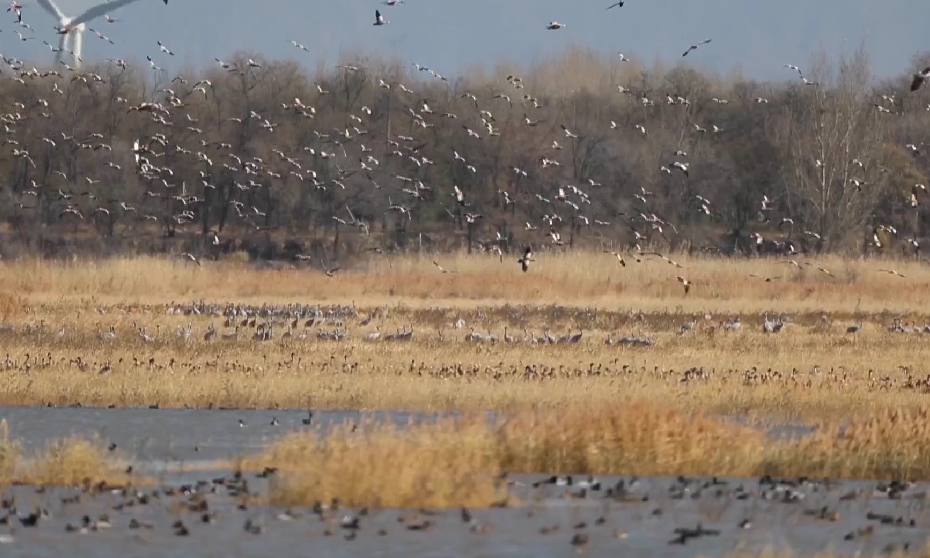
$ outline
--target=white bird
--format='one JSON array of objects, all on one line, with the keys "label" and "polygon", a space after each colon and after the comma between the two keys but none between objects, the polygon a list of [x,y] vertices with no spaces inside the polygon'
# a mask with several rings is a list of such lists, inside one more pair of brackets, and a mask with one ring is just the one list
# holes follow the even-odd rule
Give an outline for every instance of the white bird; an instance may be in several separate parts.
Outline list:
[{"label": "white bird", "polygon": [[159,41],[157,41],[157,45],[158,45],[161,52],[164,53],[174,56],[174,53],[163,44]]},{"label": "white bird", "polygon": [[381,13],[380,10],[376,10],[375,13],[375,21],[373,25],[376,26],[380,26],[386,24],[390,22],[384,18]]},{"label": "white bird", "polygon": [[546,28],[548,30],[558,30],[567,27],[567,25],[565,24],[560,23],[556,21],[551,21]]},{"label": "white bird", "polygon": [[295,40],[290,40],[289,42],[295,47],[302,50],[306,52],[309,52],[307,48],[303,45],[299,43]]},{"label": "white bird", "polygon": [[800,75],[798,76],[803,77],[802,71],[800,69],[797,65],[791,64],[784,64],[783,67],[786,68],[796,71]]}]

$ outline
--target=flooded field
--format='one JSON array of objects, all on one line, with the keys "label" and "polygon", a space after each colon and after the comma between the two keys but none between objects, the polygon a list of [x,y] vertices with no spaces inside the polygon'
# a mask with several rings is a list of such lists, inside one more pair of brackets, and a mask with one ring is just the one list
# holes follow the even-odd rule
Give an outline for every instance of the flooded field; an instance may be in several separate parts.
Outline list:
[{"label": "flooded field", "polygon": [[[307,411],[281,410],[221,410],[124,408],[118,409],[74,408],[0,407],[0,420],[6,421],[14,437],[21,442],[26,450],[39,449],[51,441],[69,437],[96,439],[107,445],[115,444],[121,453],[143,465],[197,461],[227,460],[261,451],[280,438],[292,433],[312,430],[325,435],[331,427],[347,424],[393,424],[399,426],[432,423],[441,418],[455,417],[456,413],[423,413],[396,411],[359,412],[355,411],[314,411],[311,416]],[[774,439],[797,438],[810,434],[815,429],[805,425],[778,425],[771,427],[758,426]],[[722,417],[738,424],[751,425],[744,417]],[[501,415],[488,413],[489,420]]]},{"label": "flooded field", "polygon": [[811,556],[830,551],[840,555],[873,555],[921,548],[930,533],[927,485],[808,481],[795,479],[622,478],[512,477],[508,481],[512,495],[525,503],[521,507],[474,510],[348,510],[331,501],[306,509],[278,509],[255,504],[275,481],[274,474],[245,475],[240,478],[218,471],[201,473],[199,482],[88,494],[71,490],[18,487],[6,490],[0,520],[0,554],[13,557],[78,556],[110,557],[217,556],[257,557],[294,555],[294,548],[313,548],[313,556],[379,556],[444,557],[519,556],[562,557],[582,550],[593,556],[716,556],[790,550],[795,556]]},{"label": "flooded field", "polygon": [[[39,449],[49,441],[73,436],[88,439],[96,438],[107,445],[115,444],[122,454],[142,463],[155,463],[233,459],[241,455],[256,453],[287,434],[311,429],[325,433],[333,425],[369,423],[389,423],[401,426],[413,423],[426,423],[435,421],[438,415],[402,412],[315,411],[311,419],[307,411],[139,409],[0,407],[0,420],[6,420],[12,435],[28,449]],[[309,418],[310,424],[303,424]]]},{"label": "flooded field", "polygon": [[[438,415],[396,412],[316,412],[306,425],[307,411],[182,410],[59,408],[2,408],[0,414],[25,449],[39,449],[53,440],[74,436],[112,444],[144,474],[158,479],[156,485],[85,490],[15,486],[3,490],[0,514],[0,555],[17,557],[72,556],[114,557],[133,556],[289,556],[295,548],[313,548],[313,556],[380,556],[443,557],[520,556],[560,557],[583,551],[592,555],[657,556],[723,556],[787,551],[799,557],[830,553],[866,556],[921,549],[930,535],[930,484],[920,484],[757,478],[748,479],[508,475],[500,479],[507,493],[506,504],[488,509],[347,509],[332,501],[289,510],[269,505],[269,495],[279,478],[274,470],[238,473],[207,468],[264,450],[286,434],[314,431],[324,434],[335,425],[388,423],[400,426],[436,422]],[[765,429],[772,439],[805,437],[812,429],[796,426]]]}]

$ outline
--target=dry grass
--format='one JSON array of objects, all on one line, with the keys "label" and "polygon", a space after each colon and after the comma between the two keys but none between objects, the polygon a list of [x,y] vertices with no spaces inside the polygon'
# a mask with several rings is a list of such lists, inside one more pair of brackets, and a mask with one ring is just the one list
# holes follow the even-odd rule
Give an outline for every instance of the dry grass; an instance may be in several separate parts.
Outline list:
[{"label": "dry grass", "polygon": [[337,498],[351,506],[401,507],[489,506],[502,500],[501,483],[496,479],[500,472],[519,473],[665,476],[678,475],[711,475],[749,477],[762,475],[870,479],[912,479],[930,476],[930,431],[926,413],[892,412],[854,418],[844,424],[828,423],[808,438],[773,441],[758,429],[696,415],[683,414],[647,403],[593,408],[577,406],[561,414],[524,412],[495,423],[482,416],[444,420],[401,430],[386,426],[339,430],[326,440],[299,433],[276,444],[268,453],[246,462],[249,467],[279,467],[281,478],[271,498],[280,505],[299,505]]},{"label": "dry grass", "polygon": [[30,459],[21,461],[14,478],[18,482],[37,485],[72,486],[91,485],[104,482],[110,485],[125,485],[130,479],[117,464],[115,460],[100,443],[78,438],[69,438],[50,442],[45,449]]},{"label": "dry grass", "polygon": [[[930,350],[924,334],[892,334],[883,330],[891,316],[840,317],[825,326],[817,316],[801,316],[780,335],[760,333],[761,316],[744,315],[743,331],[720,332],[718,320],[701,320],[696,332],[679,337],[679,326],[695,317],[687,314],[635,314],[602,311],[595,317],[590,312],[526,307],[458,311],[393,308],[388,316],[362,328],[354,318],[347,325],[354,339],[343,343],[278,338],[270,342],[201,340],[208,324],[222,325],[222,318],[164,315],[163,309],[133,309],[108,307],[105,314],[89,313],[91,319],[78,321],[69,313],[36,313],[30,320],[17,323],[20,333],[4,337],[0,365],[5,380],[0,387],[0,405],[110,406],[355,409],[361,410],[398,409],[428,411],[553,409],[645,399],[680,410],[727,414],[759,413],[780,420],[842,416],[852,410],[923,409],[930,386],[923,381]],[[523,323],[539,334],[550,325],[558,335],[582,326],[585,336],[579,345],[476,344],[463,341],[467,330],[446,329],[459,316],[483,331],[490,329],[501,335],[504,325],[521,330]],[[411,343],[365,343],[359,338],[378,323],[386,333],[412,323],[417,335]],[[655,348],[607,347],[602,342],[608,335],[633,334],[655,337]],[[185,343],[174,338],[175,326],[194,322],[193,340]],[[145,344],[138,335],[138,324],[145,324],[158,341]],[[118,336],[112,343],[99,340],[96,332],[106,330],[113,324]],[[846,335],[845,327],[859,318],[865,321],[863,333]],[[25,333],[26,325],[47,321],[46,333]],[[60,324],[67,328],[64,340],[54,338]],[[436,327],[445,328],[445,342],[439,342]]]},{"label": "dry grass", "polygon": [[6,421],[0,421],[0,483],[15,483],[46,486],[91,486],[102,482],[110,486],[121,486],[131,482],[146,483],[145,479],[133,479],[125,472],[126,466],[122,464],[99,442],[76,438],[61,439],[50,442],[45,449],[33,455],[24,455],[21,444],[10,436]]},{"label": "dry grass", "polygon": [[[367,306],[400,301],[421,306],[470,306],[477,302],[549,304],[631,308],[645,312],[670,311],[726,313],[771,311],[792,312],[900,312],[930,315],[930,303],[923,302],[920,295],[930,280],[930,267],[918,262],[883,259],[851,260],[833,256],[811,261],[816,265],[799,268],[771,259],[719,259],[671,255],[684,269],[677,268],[654,256],[622,268],[609,254],[583,252],[553,253],[537,254],[539,260],[529,274],[522,273],[512,257],[500,262],[496,256],[442,255],[440,265],[456,273],[442,274],[431,263],[433,256],[377,256],[349,265],[333,279],[318,271],[306,269],[258,270],[246,264],[204,262],[202,268],[189,263],[148,258],[118,259],[77,263],[24,260],[0,266],[0,285],[33,304],[40,302],[162,303],[175,300],[287,302],[312,300],[343,302]],[[674,276],[685,275],[696,284],[686,296]],[[904,273],[905,279],[877,271],[892,268]],[[767,284],[749,274],[781,278]],[[830,270],[833,278],[817,270],[817,266]]]},{"label": "dry grass", "polygon": [[[771,260],[729,260],[680,257],[683,271],[657,258],[622,268],[610,254],[546,253],[527,275],[511,262],[485,256],[448,255],[439,263],[457,273],[441,274],[426,257],[380,257],[346,266],[346,273],[333,280],[314,270],[259,271],[245,264],[205,263],[203,267],[147,258],[72,263],[23,261],[0,265],[0,284],[16,295],[0,293],[0,320],[17,328],[16,335],[3,334],[1,404],[189,407],[391,409],[442,411],[458,409],[508,411],[652,400],[677,410],[725,414],[758,413],[777,420],[835,418],[855,409],[871,412],[923,408],[930,384],[924,381],[930,348],[922,335],[889,334],[885,329],[895,318],[922,325],[930,321],[930,309],[921,296],[930,280],[930,271],[920,262],[826,259],[815,262],[836,276]],[[316,331],[338,326],[317,323],[308,341],[281,338],[286,325],[278,323],[274,342],[252,342],[252,329],[244,328],[237,342],[201,339],[210,323],[222,329],[222,316],[166,316],[166,305],[196,300],[261,304],[355,304],[359,316],[343,322],[353,339],[345,343],[317,342]],[[557,335],[584,329],[580,345],[477,345],[463,341],[469,328],[522,337],[524,328],[539,335],[549,328]],[[378,326],[387,334],[403,327],[414,327],[416,338],[407,344],[363,343],[359,337]],[[655,338],[654,348],[605,347],[604,338],[633,334]],[[778,336],[759,331],[765,312],[791,317],[792,323]],[[738,315],[744,320],[741,332],[724,332],[720,326],[726,318]],[[173,330],[190,322],[195,333],[187,343],[174,339]],[[673,277],[682,272],[696,284],[687,296]],[[112,325],[118,337],[110,343],[97,338]],[[137,332],[142,326],[158,339],[144,344]],[[681,337],[679,327],[696,319],[695,331]],[[904,279],[875,271],[892,267],[907,275]],[[846,327],[862,321],[862,333],[846,334]],[[750,275],[784,277],[767,283]],[[451,325],[461,318],[468,325],[459,331]],[[359,324],[364,316],[375,316],[367,327]],[[27,330],[44,322],[45,330]]]},{"label": "dry grass", "polygon": [[0,479],[9,479],[13,478],[21,453],[20,445],[9,437],[9,428],[7,422],[4,420],[0,422]]},{"label": "dry grass", "polygon": [[459,423],[446,422],[430,426],[412,426],[403,429],[392,426],[374,426],[363,433],[356,433],[349,427],[338,429],[323,441],[313,434],[293,435],[276,444],[267,454],[245,461],[248,468],[271,466],[278,467],[280,477],[271,494],[271,503],[281,506],[312,505],[316,500],[327,501],[338,497],[345,505],[393,508],[465,506],[486,507],[505,496],[492,477],[496,467],[490,430],[475,422]]}]

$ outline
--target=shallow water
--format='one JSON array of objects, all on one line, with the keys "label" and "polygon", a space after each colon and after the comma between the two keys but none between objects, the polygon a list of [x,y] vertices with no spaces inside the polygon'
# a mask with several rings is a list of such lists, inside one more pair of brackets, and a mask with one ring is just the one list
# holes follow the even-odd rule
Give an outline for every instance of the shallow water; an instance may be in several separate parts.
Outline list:
[{"label": "shallow water", "polygon": [[[544,476],[511,477],[511,493],[524,504],[523,508],[474,510],[472,523],[464,523],[458,510],[429,515],[411,510],[374,511],[361,519],[359,531],[341,528],[340,521],[351,509],[317,515],[310,509],[294,510],[302,516],[289,522],[277,518],[282,510],[267,507],[237,508],[242,499],[228,495],[224,486],[209,482],[230,472],[202,470],[212,463],[259,451],[287,433],[314,429],[323,435],[336,424],[375,422],[402,425],[435,421],[440,415],[400,412],[315,412],[311,426],[302,425],[305,411],[48,408],[0,408],[0,418],[9,422],[11,434],[29,449],[41,448],[50,440],[71,436],[100,439],[103,444],[116,443],[121,453],[157,475],[163,487],[204,481],[200,491],[217,517],[214,525],[201,522],[200,513],[181,511],[191,495],[152,497],[146,506],[123,494],[83,495],[81,503],[65,505],[60,498],[77,492],[53,488],[39,495],[32,487],[13,487],[2,494],[4,499],[15,495],[17,511],[0,510],[0,557],[86,556],[91,557],[269,557],[306,556],[335,557],[378,556],[432,557],[565,557],[583,549],[588,556],[714,556],[788,550],[800,557],[832,551],[844,555],[881,553],[890,545],[910,544],[912,549],[921,548],[930,536],[929,484],[910,488],[893,499],[874,492],[875,483],[801,484],[796,487],[761,485],[757,479],[728,479],[725,484],[658,478],[628,479],[623,499],[607,495],[618,478],[600,478],[601,490],[583,490],[581,486],[532,485]],[[108,513],[114,527],[81,534],[65,531],[66,524],[78,525],[85,513],[94,519]],[[678,528],[694,528],[700,524],[721,534],[690,539],[684,544],[669,544]],[[808,435],[814,430],[802,424],[766,428],[772,438],[793,438]],[[17,516],[27,514],[39,505],[51,514],[35,528],[22,526]],[[246,478],[252,495],[267,494],[270,481],[250,474]],[[902,525],[885,525],[867,518],[869,511],[901,517]],[[242,527],[248,519],[263,526],[263,534],[247,533]],[[182,520],[191,536],[176,537],[172,523]],[[151,529],[128,529],[131,519],[153,524]],[[587,543],[579,547],[570,543],[578,533],[587,536]],[[843,501],[840,497],[860,489],[866,494]],[[856,530],[871,526],[875,531],[858,537]],[[829,511],[823,518],[809,512],[825,507]],[[425,531],[407,528],[429,522]],[[739,526],[744,519],[752,523],[748,529]],[[783,502],[785,493],[799,496]]]},{"label": "shallow water", "polygon": [[[101,557],[260,557],[305,556],[338,557],[375,556],[442,557],[527,556],[553,558],[574,555],[572,540],[576,534],[586,534],[585,554],[593,556],[724,556],[740,551],[752,553],[790,549],[796,556],[808,556],[832,550],[841,555],[878,555],[890,545],[908,544],[918,549],[930,535],[926,485],[908,488],[895,499],[874,492],[875,483],[804,484],[794,487],[759,484],[756,479],[726,479],[726,484],[712,485],[705,479],[695,479],[685,486],[674,479],[650,478],[631,483],[623,500],[608,496],[607,488],[613,486],[617,478],[600,478],[603,488],[582,494],[579,486],[529,486],[539,476],[518,478],[510,490],[529,505],[520,508],[472,510],[472,522],[464,523],[459,510],[432,512],[408,510],[375,511],[361,517],[357,532],[340,527],[341,520],[355,510],[338,510],[317,514],[308,509],[294,511],[301,516],[285,522],[277,517],[282,510],[267,508],[239,509],[223,487],[205,497],[217,523],[203,524],[200,512],[180,511],[193,496],[177,495],[114,510],[114,506],[132,499],[119,494],[87,496],[78,504],[63,505],[60,498],[75,492],[62,490],[36,494],[33,488],[19,487],[5,491],[4,499],[15,495],[21,516],[37,505],[47,508],[51,516],[32,528],[22,527],[14,514],[7,525],[0,525],[0,534],[12,533],[13,542],[0,545],[0,555],[16,557],[76,556]],[[78,524],[86,513],[94,519],[109,513],[113,528],[80,534],[65,531],[65,524]],[[720,534],[689,539],[683,544],[670,544],[678,528],[694,529],[699,524]],[[886,525],[866,517],[869,511],[901,518],[903,525]],[[180,519],[191,532],[187,537],[177,537],[171,525]],[[267,480],[247,478],[252,492],[267,490]],[[247,520],[263,526],[262,534],[247,533],[243,527]],[[128,529],[131,519],[153,524],[151,529]],[[873,532],[846,540],[848,534],[871,525]],[[839,498],[861,488],[866,494],[843,502]],[[749,528],[739,526],[742,520],[751,520]],[[801,498],[784,501],[785,493]],[[818,517],[825,505],[829,516]],[[411,530],[409,526],[425,526],[424,530]],[[545,527],[553,532],[540,534]]]},{"label": "shallow water", "polygon": [[[286,434],[314,429],[323,433],[335,425],[370,422],[391,423],[398,425],[435,421],[440,415],[403,412],[380,412],[326,411],[314,412],[311,426],[302,425],[302,420],[308,416],[305,411],[144,409],[0,407],[0,420],[7,420],[12,437],[22,442],[26,451],[43,447],[48,441],[66,437],[98,438],[106,444],[115,443],[123,455],[145,462],[169,462],[226,459],[257,452]],[[275,427],[270,424],[275,417],[280,424]],[[239,419],[246,423],[245,427],[239,426]]]},{"label": "shallow water", "polygon": [[[89,439],[98,439],[106,445],[116,443],[121,455],[139,462],[143,465],[197,461],[208,462],[231,459],[261,451],[281,437],[291,433],[312,430],[324,436],[332,427],[345,424],[388,423],[401,426],[434,422],[440,418],[455,417],[456,413],[435,414],[398,411],[359,412],[355,411],[314,411],[311,426],[304,425],[305,411],[283,410],[219,410],[120,408],[115,409],[83,408],[0,407],[0,420],[7,420],[12,437],[21,442],[27,452],[44,447],[49,441],[73,436]],[[774,439],[792,439],[812,434],[816,429],[805,425],[779,425],[762,428]],[[750,424],[744,417],[722,417],[727,420]],[[489,421],[500,417],[494,413],[487,413]],[[278,425],[271,425],[272,419],[277,419]]]}]

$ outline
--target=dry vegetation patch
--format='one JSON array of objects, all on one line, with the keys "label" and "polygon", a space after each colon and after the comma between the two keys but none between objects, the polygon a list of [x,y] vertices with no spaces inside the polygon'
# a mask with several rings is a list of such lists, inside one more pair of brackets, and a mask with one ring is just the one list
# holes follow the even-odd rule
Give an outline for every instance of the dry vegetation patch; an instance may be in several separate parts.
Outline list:
[{"label": "dry vegetation patch", "polygon": [[930,476],[930,430],[925,425],[925,413],[893,412],[864,416],[844,423],[824,423],[814,435],[805,438],[773,440],[759,429],[699,415],[680,413],[652,404],[637,403],[593,408],[575,407],[563,413],[522,412],[498,421],[478,415],[401,428],[379,425],[345,426],[323,440],[315,434],[295,434],[275,444],[267,453],[244,461],[248,468],[278,467],[280,477],[271,500],[280,505],[307,505],[336,498],[351,506],[400,507],[489,506],[507,502],[505,473],[666,476],[687,475],[754,477],[763,475],[866,479],[918,479]]}]

